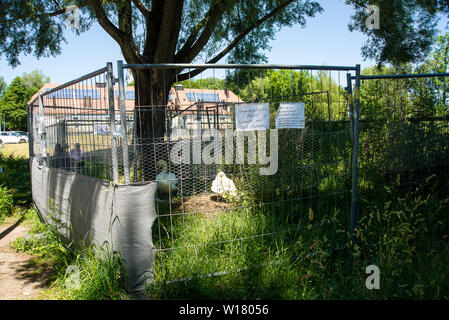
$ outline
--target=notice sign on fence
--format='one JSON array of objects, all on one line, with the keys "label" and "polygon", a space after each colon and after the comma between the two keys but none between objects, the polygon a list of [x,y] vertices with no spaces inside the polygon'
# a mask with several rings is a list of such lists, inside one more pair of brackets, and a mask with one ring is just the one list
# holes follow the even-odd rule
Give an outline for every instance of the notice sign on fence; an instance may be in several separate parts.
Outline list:
[{"label": "notice sign on fence", "polygon": [[275,119],[276,129],[280,129],[293,128],[300,129],[305,128],[305,105],[304,101],[299,103],[281,103],[277,112]]},{"label": "notice sign on fence", "polygon": [[[107,124],[94,124],[93,126],[93,130],[95,135],[106,135],[110,134],[109,129],[109,125]],[[117,134],[121,134],[121,127],[120,125],[116,125],[116,129],[115,133]]]},{"label": "notice sign on fence", "polygon": [[269,103],[252,103],[250,104],[239,104],[235,106],[235,112],[236,130],[239,131],[265,130],[269,129]]}]

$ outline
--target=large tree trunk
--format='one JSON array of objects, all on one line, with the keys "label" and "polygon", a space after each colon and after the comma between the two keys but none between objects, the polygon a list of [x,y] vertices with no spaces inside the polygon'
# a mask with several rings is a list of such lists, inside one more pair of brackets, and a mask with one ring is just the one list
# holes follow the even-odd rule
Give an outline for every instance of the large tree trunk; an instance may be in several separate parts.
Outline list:
[{"label": "large tree trunk", "polygon": [[137,157],[138,161],[139,180],[147,181],[154,180],[157,174],[157,161],[162,160],[169,161],[169,146],[163,141],[167,130],[166,126],[167,120],[166,109],[168,101],[170,89],[175,80],[175,70],[161,69],[142,69],[140,70],[134,70],[135,87],[136,123],[135,141],[138,147],[138,153]]}]

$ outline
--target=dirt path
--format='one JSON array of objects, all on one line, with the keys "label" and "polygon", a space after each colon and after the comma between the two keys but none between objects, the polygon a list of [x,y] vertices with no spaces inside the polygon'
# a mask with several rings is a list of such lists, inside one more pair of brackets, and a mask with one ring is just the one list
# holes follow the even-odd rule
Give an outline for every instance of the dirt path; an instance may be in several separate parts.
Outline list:
[{"label": "dirt path", "polygon": [[17,299],[22,300],[36,299],[40,296],[42,289],[47,288],[49,284],[49,272],[41,266],[37,266],[32,256],[24,253],[18,253],[10,248],[9,243],[20,237],[27,235],[29,228],[21,225],[19,221],[12,224],[4,224],[0,226],[0,300],[13,300]]}]

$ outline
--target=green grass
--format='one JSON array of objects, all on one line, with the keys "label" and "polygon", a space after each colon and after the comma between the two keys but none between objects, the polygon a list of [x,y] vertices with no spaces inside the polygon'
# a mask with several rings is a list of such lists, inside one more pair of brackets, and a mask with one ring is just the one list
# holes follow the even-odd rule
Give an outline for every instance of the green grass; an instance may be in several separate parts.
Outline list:
[{"label": "green grass", "polygon": [[0,167],[2,167],[2,172],[0,172],[0,224],[5,221],[10,221],[11,216],[15,216],[15,213],[20,213],[27,210],[31,202],[31,187],[29,167],[28,159],[20,155],[13,153],[3,152],[11,146],[21,146],[25,144],[11,145],[4,145],[4,146],[0,155]]},{"label": "green grass", "polygon": [[[448,240],[449,228],[449,197],[442,181],[431,176],[421,182],[407,184],[398,177],[385,188],[362,190],[361,218],[354,247],[350,247],[347,222],[343,217],[348,213],[344,207],[329,214],[324,205],[308,201],[283,211],[276,207],[264,208],[254,206],[214,216],[195,214],[161,218],[153,227],[153,239],[156,246],[163,249],[178,248],[157,253],[155,267],[155,279],[148,292],[153,299],[445,299],[449,298],[449,283],[447,267],[449,260]],[[372,264],[378,265],[381,273],[381,290],[368,290],[365,285],[366,277],[365,268]],[[279,231],[298,224],[303,228],[264,237],[250,238],[255,235]],[[295,215],[301,205],[304,214]],[[335,250],[345,244],[349,249]]]},{"label": "green grass", "polygon": [[19,144],[3,144],[1,151],[2,156],[9,157],[9,156],[13,156],[17,158],[25,158],[25,159],[29,158],[29,144],[27,143],[21,143]]},{"label": "green grass", "polygon": [[16,156],[11,154],[7,156],[2,153],[0,156],[0,165],[4,171],[0,173],[0,185],[7,187],[14,197],[14,205],[29,205],[31,202],[31,186],[29,164],[28,159],[20,156]]},{"label": "green grass", "polygon": [[[72,243],[68,243],[61,238],[57,231],[59,220],[56,212],[50,216],[50,223],[46,224],[41,221],[34,209],[30,209],[25,215],[26,220],[31,223],[32,227],[28,237],[20,237],[9,245],[18,252],[27,252],[35,257],[34,263],[37,270],[43,265],[51,269],[51,287],[43,291],[43,299],[95,300],[110,300],[128,298],[125,291],[126,283],[126,276],[123,261],[119,254],[110,252],[106,246],[101,248],[93,244],[88,246]],[[77,269],[77,280],[73,283],[73,274],[67,271]]]},{"label": "green grass", "polygon": [[[154,282],[146,291],[152,299],[449,299],[449,241],[449,199],[447,179],[441,172],[422,171],[419,176],[407,171],[398,176],[386,176],[364,167],[360,180],[360,219],[354,247],[350,248],[348,232],[349,203],[348,194],[339,192],[347,189],[347,164],[341,163],[335,167],[323,165],[317,173],[321,180],[307,194],[322,194],[322,198],[279,202],[264,206],[260,206],[249,189],[237,206],[221,214],[190,213],[176,216],[158,218],[153,227],[153,243],[160,251],[156,254]],[[35,256],[36,272],[44,265],[52,267],[52,287],[44,292],[45,299],[127,299],[125,291],[126,276],[120,256],[93,246],[86,247],[64,242],[53,227],[42,223],[33,209],[29,209],[30,193],[28,159],[4,154],[0,159],[4,172],[0,174],[3,187],[0,201],[7,204],[6,220],[23,216],[32,229],[28,238],[20,238],[11,245],[15,250],[27,252]],[[372,264],[378,265],[381,273],[380,290],[367,290],[365,268]],[[65,272],[70,265],[79,269],[80,282],[78,287],[66,286],[71,276]],[[167,208],[160,206],[159,213],[164,213]]]}]

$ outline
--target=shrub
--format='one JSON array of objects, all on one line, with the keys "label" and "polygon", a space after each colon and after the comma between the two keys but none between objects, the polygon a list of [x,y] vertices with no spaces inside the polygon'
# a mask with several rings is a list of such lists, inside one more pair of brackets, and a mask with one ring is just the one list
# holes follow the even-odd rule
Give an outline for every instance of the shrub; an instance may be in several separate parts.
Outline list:
[{"label": "shrub", "polygon": [[0,186],[0,224],[7,215],[11,214],[12,209],[14,201],[13,200],[13,196],[9,189],[5,187]]}]

